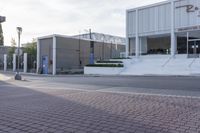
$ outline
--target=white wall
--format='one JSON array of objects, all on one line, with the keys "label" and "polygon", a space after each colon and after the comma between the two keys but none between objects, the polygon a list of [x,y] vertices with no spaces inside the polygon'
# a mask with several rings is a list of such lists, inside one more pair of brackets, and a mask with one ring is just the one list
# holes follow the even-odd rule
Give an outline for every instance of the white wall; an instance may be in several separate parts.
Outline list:
[{"label": "white wall", "polygon": [[129,37],[131,37],[135,36],[136,29],[135,24],[136,26],[136,20],[135,22],[136,18],[136,11],[129,11],[131,12],[128,11],[126,15],[127,15],[127,33]]},{"label": "white wall", "polygon": [[[161,34],[170,32],[170,23],[171,19],[170,14],[170,3],[166,3],[168,4],[164,4],[157,6],[155,6],[147,8],[142,9],[138,9],[139,17],[138,15],[139,30],[139,34],[140,36],[145,35]],[[128,35],[129,37],[133,37],[135,35],[136,27],[135,29],[136,21],[136,13],[133,9],[133,11],[128,11],[127,14],[127,29]]]},{"label": "white wall", "polygon": [[[188,27],[193,26],[200,25],[200,15],[199,17],[200,13],[200,0],[181,0],[183,1],[179,1],[175,2],[175,27],[177,28],[184,27]],[[195,11],[193,12],[188,12],[186,11],[186,7],[181,7],[180,9],[180,6],[184,6],[187,5],[192,5],[193,7],[192,9],[191,7],[191,11]],[[194,10],[195,8],[196,7],[198,7],[199,8],[198,10]]]},{"label": "white wall", "polygon": [[89,75],[97,75],[95,74],[100,75],[119,75],[124,68],[119,68],[121,67],[117,68],[119,67],[84,67],[84,74]]},{"label": "white wall", "polygon": [[[156,35],[170,33],[171,25],[171,4],[169,0],[168,2],[164,2],[139,8],[127,10],[127,37],[133,37],[135,36],[136,28],[136,9],[138,9],[138,16],[139,32],[139,36],[143,36]],[[175,30],[176,32],[178,28],[195,26],[200,25],[200,0],[177,0],[174,5],[175,25]],[[187,12],[187,7],[183,7],[187,5],[192,5],[193,7],[189,10],[192,12]],[[199,8],[196,11],[195,8]],[[200,31],[200,26],[199,29]]]}]

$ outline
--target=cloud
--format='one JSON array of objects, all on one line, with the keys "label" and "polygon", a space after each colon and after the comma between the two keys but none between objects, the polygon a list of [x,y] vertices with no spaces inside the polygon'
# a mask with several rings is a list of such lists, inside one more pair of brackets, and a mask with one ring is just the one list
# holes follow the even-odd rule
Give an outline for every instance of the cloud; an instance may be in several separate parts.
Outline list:
[{"label": "cloud", "polygon": [[23,27],[22,42],[30,41],[34,38],[45,35],[57,33],[58,34],[64,34],[69,35],[78,34],[80,30],[82,33],[85,29],[92,28],[92,30],[96,32],[101,32],[121,36],[125,36],[125,13],[126,9],[134,7],[138,4],[138,6],[155,2],[161,1],[163,0],[145,0],[145,2],[140,0],[128,0],[124,1],[120,0],[89,0],[85,1],[81,0],[47,0],[49,1],[41,0],[1,0],[0,11],[0,15],[5,15],[7,18],[7,22],[3,23],[3,27],[6,45],[10,45],[10,41],[12,37],[17,38],[16,27],[21,26]]}]

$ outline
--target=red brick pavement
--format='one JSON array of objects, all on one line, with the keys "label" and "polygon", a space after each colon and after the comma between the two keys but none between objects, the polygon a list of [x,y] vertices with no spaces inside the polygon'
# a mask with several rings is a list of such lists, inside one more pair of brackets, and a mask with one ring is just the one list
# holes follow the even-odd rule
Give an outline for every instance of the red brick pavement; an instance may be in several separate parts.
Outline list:
[{"label": "red brick pavement", "polygon": [[157,96],[151,96],[128,94],[106,93],[102,92],[88,91],[53,90],[47,89],[31,89],[16,87],[11,86],[13,85],[3,86],[5,87],[0,86],[0,133],[78,133],[198,133],[200,130],[200,99]]}]

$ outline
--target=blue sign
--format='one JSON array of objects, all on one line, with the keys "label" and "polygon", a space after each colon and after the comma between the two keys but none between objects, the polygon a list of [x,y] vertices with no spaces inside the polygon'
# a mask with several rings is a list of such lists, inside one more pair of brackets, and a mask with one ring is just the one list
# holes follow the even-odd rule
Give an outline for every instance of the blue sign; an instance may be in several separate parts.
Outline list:
[{"label": "blue sign", "polygon": [[94,54],[92,53],[90,53],[90,58],[89,62],[90,64],[94,64]]}]

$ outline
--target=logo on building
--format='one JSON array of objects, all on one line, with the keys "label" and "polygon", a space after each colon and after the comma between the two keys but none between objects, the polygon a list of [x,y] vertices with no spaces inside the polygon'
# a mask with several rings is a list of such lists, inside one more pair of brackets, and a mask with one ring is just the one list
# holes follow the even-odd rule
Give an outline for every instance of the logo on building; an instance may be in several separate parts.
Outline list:
[{"label": "logo on building", "polygon": [[187,13],[198,12],[198,17],[200,17],[200,8],[196,6],[189,4],[188,5],[184,5],[176,7],[176,9],[183,8],[185,8]]}]

